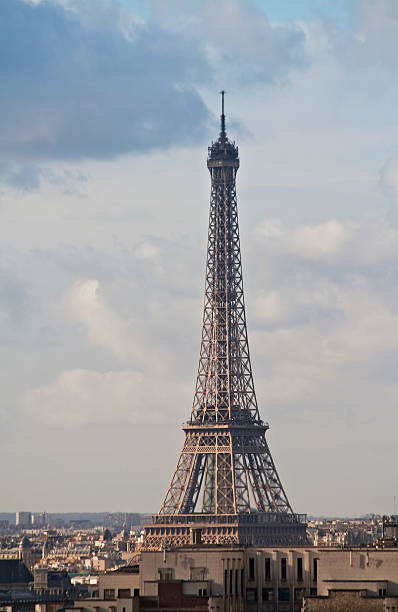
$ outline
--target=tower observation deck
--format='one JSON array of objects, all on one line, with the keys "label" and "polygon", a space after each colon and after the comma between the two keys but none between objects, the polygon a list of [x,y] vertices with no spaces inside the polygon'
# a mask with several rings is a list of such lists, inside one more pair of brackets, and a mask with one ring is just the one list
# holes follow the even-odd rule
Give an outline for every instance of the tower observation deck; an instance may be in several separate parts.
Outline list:
[{"label": "tower observation deck", "polygon": [[260,419],[252,373],[246,324],[236,192],[236,176],[239,166],[238,147],[228,139],[225,126],[224,91],[222,95],[221,129],[218,139],[209,146],[207,164],[211,178],[211,189],[203,320],[198,369],[192,410],[189,421],[183,426],[185,441],[169,486],[158,514],[152,517],[152,523],[145,527],[144,549],[156,549],[193,543],[257,546],[306,544],[306,516],[294,513],[281,483],[266,440],[268,425]]}]

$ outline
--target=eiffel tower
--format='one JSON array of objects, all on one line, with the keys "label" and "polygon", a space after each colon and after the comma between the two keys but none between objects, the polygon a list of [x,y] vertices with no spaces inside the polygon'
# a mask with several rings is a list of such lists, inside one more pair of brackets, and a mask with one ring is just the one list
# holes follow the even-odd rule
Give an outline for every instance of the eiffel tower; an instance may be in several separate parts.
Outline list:
[{"label": "eiffel tower", "polygon": [[238,148],[226,135],[223,90],[222,97],[221,130],[218,140],[209,147],[207,164],[211,177],[211,191],[203,322],[198,371],[190,421],[183,426],[185,441],[172,479],[159,512],[145,528],[144,549],[148,550],[188,544],[287,545],[306,544],[306,516],[294,513],[284,490],[266,441],[267,424],[260,418],[253,381],[246,324],[236,192],[236,175],[239,167]]}]

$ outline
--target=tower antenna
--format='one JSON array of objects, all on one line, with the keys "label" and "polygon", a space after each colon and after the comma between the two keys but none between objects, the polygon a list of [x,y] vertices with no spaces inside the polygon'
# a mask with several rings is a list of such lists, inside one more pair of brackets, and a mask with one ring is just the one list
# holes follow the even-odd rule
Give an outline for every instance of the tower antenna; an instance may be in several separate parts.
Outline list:
[{"label": "tower antenna", "polygon": [[225,138],[226,137],[225,122],[224,103],[224,97],[226,92],[227,91],[223,90],[219,92],[221,94],[222,100],[222,105],[221,124],[221,136]]}]

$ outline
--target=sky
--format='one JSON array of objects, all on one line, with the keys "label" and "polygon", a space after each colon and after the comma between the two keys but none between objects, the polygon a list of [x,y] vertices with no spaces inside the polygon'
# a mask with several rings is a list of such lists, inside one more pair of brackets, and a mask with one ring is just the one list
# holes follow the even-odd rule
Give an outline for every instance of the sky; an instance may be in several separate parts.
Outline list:
[{"label": "sky", "polygon": [[249,340],[260,414],[271,425],[267,436],[273,458],[293,509],[310,515],[345,516],[393,512],[393,500],[398,491],[396,471],[398,415],[398,5],[395,0],[326,1],[188,0],[1,0],[0,5],[0,511],[158,511],[185,437],[179,426],[190,416],[200,342],[210,181],[206,165],[207,145],[219,135],[220,89],[226,89],[227,134],[239,145],[240,162],[237,184]]}]

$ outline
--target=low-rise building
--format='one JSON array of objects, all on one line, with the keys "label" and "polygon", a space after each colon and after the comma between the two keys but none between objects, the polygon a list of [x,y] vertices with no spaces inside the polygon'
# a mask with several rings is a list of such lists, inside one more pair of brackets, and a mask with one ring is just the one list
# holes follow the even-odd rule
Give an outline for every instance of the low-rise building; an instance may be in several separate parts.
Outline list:
[{"label": "low-rise building", "polygon": [[398,548],[357,548],[340,550],[336,549],[318,549],[318,564],[317,597],[305,597],[303,609],[309,612],[332,610],[365,610],[392,610],[398,612]]}]

